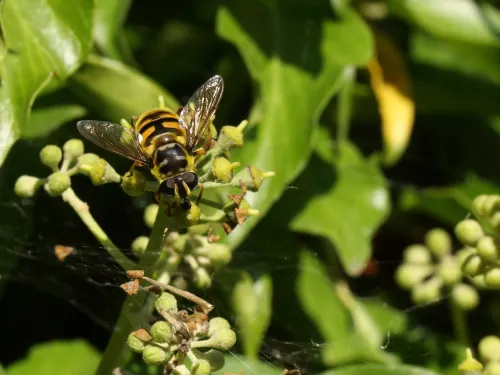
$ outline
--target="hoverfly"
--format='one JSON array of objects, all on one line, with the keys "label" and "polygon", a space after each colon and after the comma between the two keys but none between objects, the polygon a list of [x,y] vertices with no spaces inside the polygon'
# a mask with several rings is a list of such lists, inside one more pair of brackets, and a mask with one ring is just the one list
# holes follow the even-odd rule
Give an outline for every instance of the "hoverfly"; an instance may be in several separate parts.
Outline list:
[{"label": "hoverfly", "polygon": [[198,146],[212,120],[220,102],[224,88],[222,76],[216,75],[207,81],[194,93],[185,106],[180,108],[176,113],[165,107],[156,108],[145,112],[137,118],[132,118],[132,125],[128,128],[114,123],[90,120],[82,120],[77,123],[78,130],[84,137],[99,146],[134,161],[131,171],[135,166],[146,166],[160,183],[158,193],[171,197],[180,196],[181,207],[188,209],[192,206],[188,198],[191,193],[198,185],[198,178],[196,174],[196,166],[198,159],[204,152],[204,148]]}]

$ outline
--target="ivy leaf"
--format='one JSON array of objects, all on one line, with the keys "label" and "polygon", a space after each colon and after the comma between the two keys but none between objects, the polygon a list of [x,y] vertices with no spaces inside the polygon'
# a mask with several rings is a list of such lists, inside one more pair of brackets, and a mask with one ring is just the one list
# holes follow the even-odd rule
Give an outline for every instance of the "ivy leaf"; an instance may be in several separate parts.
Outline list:
[{"label": "ivy leaf", "polygon": [[[334,156],[329,145],[329,135],[322,131],[322,135],[318,138],[321,142],[318,146],[318,150],[324,160],[332,165],[335,169],[335,180],[327,192],[310,198],[303,209],[291,222],[291,227],[295,230],[325,237],[329,239],[337,252],[345,271],[351,275],[359,275],[365,267],[371,255],[371,238],[374,232],[387,216],[390,210],[390,203],[387,184],[375,159],[365,160],[359,150],[352,144],[346,142],[340,145],[338,151],[339,157]],[[311,172],[311,178],[319,174]]]},{"label": "ivy leaf", "polygon": [[123,33],[123,25],[133,0],[98,0],[96,3],[96,14],[95,39],[97,47],[107,56],[116,60],[129,64],[135,64],[133,57]]},{"label": "ivy leaf", "polygon": [[232,305],[236,318],[240,333],[245,355],[249,358],[257,359],[262,340],[270,322],[271,316],[272,294],[272,281],[269,275],[263,275],[254,282],[248,273],[242,271],[240,279],[236,282],[232,294]]},{"label": "ivy leaf", "polygon": [[80,340],[64,341],[60,340],[43,343],[32,347],[27,357],[10,365],[6,370],[6,375],[27,375],[31,374],[44,375],[62,374],[67,375],[92,375],[96,370],[99,362],[100,356],[96,349],[89,345],[86,341]]},{"label": "ivy leaf", "polygon": [[82,101],[92,108],[105,119],[116,122],[122,118],[129,119],[134,115],[139,115],[145,111],[158,107],[158,95],[163,95],[166,105],[176,111],[179,106],[177,100],[160,86],[138,71],[115,60],[92,55],[81,69],[71,77],[68,83],[70,88]]},{"label": "ivy leaf", "polygon": [[45,136],[62,125],[84,116],[87,114],[86,108],[77,104],[63,104],[61,105],[37,108],[32,111],[27,128],[24,133],[24,138],[29,139]]},{"label": "ivy leaf", "polygon": [[283,375],[283,371],[280,369],[267,363],[256,360],[251,359],[238,355],[225,355],[225,364],[222,369],[217,371],[213,372],[213,375],[244,374],[274,375]]},{"label": "ivy leaf", "polygon": [[341,369],[323,372],[319,375],[439,375],[439,373],[419,367],[403,365],[390,366],[386,366],[375,364],[364,364],[362,365],[355,365],[341,368]]},{"label": "ivy leaf", "polygon": [[[353,10],[343,12],[342,17],[335,19],[327,2],[315,1],[304,3],[254,1],[230,2],[220,7],[217,16],[217,32],[223,38],[233,43],[238,49],[252,77],[258,85],[258,96],[262,104],[262,121],[256,125],[254,143],[247,137],[240,159],[243,164],[252,164],[265,171],[275,171],[277,175],[265,182],[257,194],[248,194],[247,198],[251,205],[263,213],[282,195],[285,186],[297,176],[307,164],[318,126],[318,119],[328,101],[338,89],[344,68],[351,64],[364,65],[372,55],[373,49],[371,31]],[[259,219],[253,217],[241,227],[237,227],[228,239],[230,247],[236,247]]]},{"label": "ivy leaf", "polygon": [[91,49],[94,5],[93,0],[65,1],[4,0],[0,11],[1,29],[4,40],[3,56],[0,62],[0,75],[2,82],[0,89],[0,165],[2,164],[9,150],[16,140],[23,137],[29,123],[30,110],[38,94],[52,82],[65,79],[77,69],[86,58]]}]

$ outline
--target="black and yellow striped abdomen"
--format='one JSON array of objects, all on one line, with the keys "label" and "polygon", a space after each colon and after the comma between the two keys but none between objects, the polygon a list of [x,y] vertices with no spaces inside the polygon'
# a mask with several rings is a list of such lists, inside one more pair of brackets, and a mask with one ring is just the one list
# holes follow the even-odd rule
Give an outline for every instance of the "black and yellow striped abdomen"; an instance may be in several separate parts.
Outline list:
[{"label": "black and yellow striped abdomen", "polygon": [[165,108],[157,108],[144,113],[135,121],[134,127],[144,153],[152,160],[153,166],[152,172],[158,179],[163,180],[186,171],[192,171],[194,163],[194,158],[190,154],[186,147],[186,131],[180,127],[178,115]]}]

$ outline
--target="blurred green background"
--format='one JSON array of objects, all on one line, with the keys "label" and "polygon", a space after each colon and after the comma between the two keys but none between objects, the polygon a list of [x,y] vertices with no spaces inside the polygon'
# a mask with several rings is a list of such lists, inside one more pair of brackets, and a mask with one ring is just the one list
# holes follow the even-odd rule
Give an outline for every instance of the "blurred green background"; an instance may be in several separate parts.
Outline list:
[{"label": "blurred green background", "polygon": [[[309,0],[188,1],[75,0],[69,1],[3,0],[1,9],[2,35],[0,70],[0,271],[2,346],[0,361],[10,374],[42,374],[35,355],[61,363],[71,353],[71,360],[59,374],[90,374],[105,347],[124,298],[119,286],[126,278],[63,200],[50,198],[42,191],[31,199],[16,198],[12,189],[19,174],[45,176],[48,172],[37,156],[45,144],[62,144],[69,138],[79,136],[75,124],[81,118],[117,121],[155,107],[160,93],[173,108],[187,101],[191,94],[214,73],[223,76],[226,90],[215,120],[217,127],[250,119],[243,150],[231,159],[277,172],[249,202],[262,213],[233,232],[226,241],[234,250],[230,270],[246,271],[253,280],[272,279],[272,307],[252,323],[246,322],[231,302],[231,278],[223,272],[214,276],[214,286],[202,295],[216,305],[219,313],[254,329],[240,337],[235,352],[247,355],[242,361],[256,367],[249,368],[229,355],[227,372],[281,374],[283,368],[300,368],[304,374],[405,374],[402,364],[420,366],[413,374],[454,374],[464,355],[463,346],[456,341],[446,301],[414,309],[408,294],[395,285],[393,274],[406,244],[421,242],[426,231],[437,226],[450,229],[470,212],[472,200],[479,193],[498,193],[500,137],[500,7],[496,1],[452,0]],[[141,212],[153,197],[128,198],[116,185],[94,187],[85,177],[74,178],[73,187],[116,244],[130,255],[129,245],[136,236],[147,234]],[[500,330],[498,292],[481,293],[481,306],[468,316],[470,344]],[[131,163],[86,143],[86,149],[107,159],[121,174],[127,171]],[[71,262],[60,264],[52,254],[55,244],[71,245],[77,250]],[[355,306],[338,297],[338,279],[348,282]],[[23,360],[34,345],[39,345],[27,360]],[[384,82],[396,90],[392,95]]]}]

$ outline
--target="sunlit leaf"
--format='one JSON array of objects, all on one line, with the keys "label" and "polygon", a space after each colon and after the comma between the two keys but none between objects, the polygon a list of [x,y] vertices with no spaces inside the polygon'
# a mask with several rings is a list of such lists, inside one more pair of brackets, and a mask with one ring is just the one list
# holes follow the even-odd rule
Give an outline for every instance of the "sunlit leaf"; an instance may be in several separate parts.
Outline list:
[{"label": "sunlit leaf", "polygon": [[180,106],[174,97],[146,76],[134,69],[126,66],[118,61],[91,55],[85,65],[71,77],[68,82],[71,89],[80,99],[102,116],[102,120],[118,121],[122,118],[130,119],[131,116],[138,115],[147,110],[158,107],[158,95],[163,95],[167,106],[175,110]]},{"label": "sunlit leaf", "polygon": [[277,367],[262,361],[254,360],[238,355],[225,355],[225,363],[224,367],[220,370],[216,371],[211,374],[216,375],[228,375],[232,374],[236,375],[243,374],[276,375],[283,375],[283,370]]},{"label": "sunlit leaf", "polygon": [[[242,1],[229,3],[219,9],[217,20],[217,31],[219,35],[236,45],[252,77],[258,84],[258,95],[262,103],[263,120],[256,126],[256,136],[253,143],[248,135],[241,158],[243,164],[253,164],[265,171],[276,171],[276,176],[265,182],[259,192],[247,195],[249,203],[264,214],[277,199],[282,195],[285,185],[295,178],[305,166],[310,155],[320,115],[329,98],[338,90],[339,80],[346,64],[362,65],[366,63],[372,55],[372,39],[369,28],[353,11],[345,12],[342,18],[333,19],[333,14],[327,3],[316,1],[305,3]],[[232,247],[236,246],[257,222],[258,218],[253,218],[240,227],[236,228],[228,239]]]},{"label": "sunlit leaf", "polygon": [[371,80],[371,84],[378,102],[382,125],[382,134],[384,142],[384,157],[386,165],[393,165],[398,161],[405,150],[409,142],[413,126],[415,114],[415,105],[412,97],[410,80],[409,75],[402,57],[397,47],[388,35],[378,30],[375,34],[376,38],[377,56],[368,65]]},{"label": "sunlit leaf", "polygon": [[320,373],[319,375],[439,375],[439,373],[419,367],[403,365],[390,366],[386,366],[375,364],[362,364],[360,365],[349,366],[336,370],[332,370]]},{"label": "sunlit leaf", "polygon": [[82,117],[87,114],[86,108],[77,104],[64,104],[62,105],[38,108],[33,110],[29,119],[29,122],[24,133],[24,138],[34,138],[43,136],[58,128],[62,125],[71,121]]},{"label": "sunlit leaf", "polygon": [[[345,271],[352,275],[358,275],[363,271],[371,255],[371,237],[389,213],[390,205],[387,184],[375,159],[366,161],[354,145],[347,143],[340,145],[337,158],[332,153],[328,135],[323,131],[318,139],[322,141],[318,147],[325,162],[330,163],[334,169],[334,180],[328,191],[310,198],[306,203],[302,211],[292,220],[291,227],[295,230],[325,237],[329,239],[337,251]],[[319,174],[323,179],[327,176]]]},{"label": "sunlit leaf", "polygon": [[6,375],[52,375],[56,374],[73,375],[92,375],[97,368],[100,356],[96,349],[89,345],[86,341],[80,340],[75,340],[71,341],[52,341],[40,344],[32,347],[26,358],[12,364],[6,370]]},{"label": "sunlit leaf", "polygon": [[114,59],[130,64],[134,62],[131,52],[124,37],[123,28],[123,24],[127,16],[132,0],[98,0],[96,3],[96,23],[94,35],[97,46],[105,55]]},{"label": "sunlit leaf", "polygon": [[92,0],[61,1],[5,0],[2,4],[0,14],[2,34],[5,41],[4,56],[0,63],[0,74],[2,81],[0,92],[0,164],[3,162],[10,148],[17,139],[22,137],[29,124],[30,109],[39,92],[54,80],[64,80],[77,69],[89,53],[92,43],[92,26],[94,4]]},{"label": "sunlit leaf", "polygon": [[272,279],[267,275],[262,276],[254,282],[248,273],[242,273],[240,279],[234,286],[232,294],[232,306],[239,329],[240,339],[246,357],[250,358],[257,359],[259,351],[262,341],[270,322],[271,315],[272,293]]},{"label": "sunlit leaf", "polygon": [[500,40],[498,32],[500,25],[500,11],[491,4],[485,1],[481,2],[473,0],[390,0],[389,3],[393,11],[419,26],[427,32],[439,37],[461,41],[486,45],[500,45]]}]

